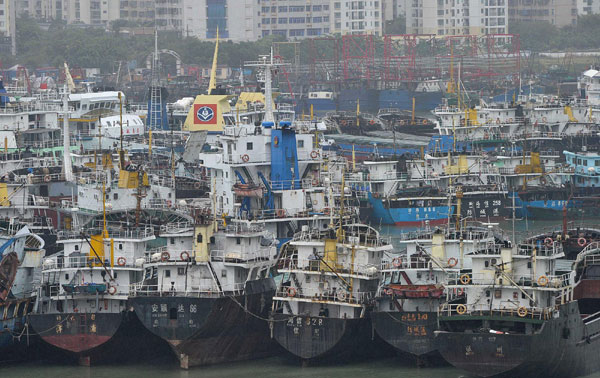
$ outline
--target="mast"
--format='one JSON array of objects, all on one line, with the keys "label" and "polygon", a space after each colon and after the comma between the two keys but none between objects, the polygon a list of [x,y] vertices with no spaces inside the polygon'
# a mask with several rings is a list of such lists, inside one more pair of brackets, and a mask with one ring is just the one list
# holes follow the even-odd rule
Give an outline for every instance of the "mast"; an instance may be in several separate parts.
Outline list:
[{"label": "mast", "polygon": [[216,41],[213,59],[211,72],[209,84],[207,91],[207,94],[210,95],[213,90],[216,89],[216,75],[218,58],[219,42],[219,30],[217,25],[216,34]]},{"label": "mast", "polygon": [[69,121],[69,115],[68,106],[69,92],[65,84],[64,88],[63,101],[63,144],[64,148],[63,153],[64,163],[63,168],[65,177],[65,181],[70,182],[74,181],[72,164],[70,152],[70,144]]},{"label": "mast", "polygon": [[119,158],[120,170],[124,169],[125,163],[124,159],[123,140],[123,110],[122,95],[120,91],[119,91],[118,95],[120,111],[120,145]]}]

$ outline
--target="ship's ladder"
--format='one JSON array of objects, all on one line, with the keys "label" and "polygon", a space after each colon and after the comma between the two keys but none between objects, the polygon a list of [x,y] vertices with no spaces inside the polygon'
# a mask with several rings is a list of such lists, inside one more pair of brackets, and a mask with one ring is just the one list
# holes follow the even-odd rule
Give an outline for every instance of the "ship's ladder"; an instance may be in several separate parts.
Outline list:
[{"label": "ship's ladder", "polygon": [[217,275],[210,261],[209,262],[208,260],[207,265],[211,273],[213,279],[218,288],[221,293],[223,292],[222,287],[219,280]]},{"label": "ship's ladder", "polygon": [[295,273],[291,273],[290,276],[293,281],[295,284],[299,295],[301,296],[302,294],[302,288],[300,283]]}]

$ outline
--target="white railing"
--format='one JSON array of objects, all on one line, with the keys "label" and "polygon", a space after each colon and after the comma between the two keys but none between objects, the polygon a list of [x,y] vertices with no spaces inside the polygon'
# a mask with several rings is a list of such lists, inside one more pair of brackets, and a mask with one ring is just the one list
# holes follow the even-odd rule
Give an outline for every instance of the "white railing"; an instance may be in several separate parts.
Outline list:
[{"label": "white railing", "polygon": [[[547,308],[529,307],[522,307],[506,308],[487,310],[478,310],[470,309],[468,305],[460,304],[451,304],[445,303],[440,306],[438,310],[438,316],[446,317],[453,316],[494,316],[530,319],[546,320],[552,318],[555,309],[551,307]],[[523,309],[519,313],[519,308]]]},{"label": "white railing", "polygon": [[242,295],[245,290],[245,283],[228,284],[222,285],[222,292],[215,283],[208,285],[171,286],[165,285],[147,285],[142,282],[130,285],[129,288],[129,293],[131,297],[142,296],[152,296],[163,297],[167,296],[188,297],[208,297],[236,295]]},{"label": "white railing", "polygon": [[340,304],[361,305],[368,305],[374,300],[376,292],[375,291],[363,292],[358,292],[348,293],[344,291],[324,291],[317,288],[303,288],[300,290],[283,286],[277,289],[274,300],[292,300],[296,299],[307,300],[317,302],[331,302]]},{"label": "white railing", "polygon": [[65,257],[61,259],[56,259],[56,258],[45,260],[43,263],[43,271],[49,270],[60,269],[98,268],[102,268],[105,266],[108,268],[118,268],[143,269],[135,260],[129,261],[123,257],[122,265],[119,264],[119,259],[121,256],[114,255],[114,264],[111,266],[110,256],[104,256],[104,266],[101,260],[96,257],[85,256],[69,257]]},{"label": "white railing", "polygon": [[[139,228],[133,229],[120,228],[120,223],[110,223],[106,225],[109,234],[109,238],[120,239],[142,239],[154,236],[154,231],[152,227]],[[82,231],[74,230],[70,231],[59,231],[57,235],[59,240],[72,239],[82,239]],[[97,220],[92,227],[94,227],[99,230],[103,229],[102,220]]]},{"label": "white railing", "polygon": [[281,260],[278,265],[280,271],[293,271],[297,270],[306,271],[326,273],[334,273],[342,275],[355,275],[370,279],[379,277],[379,270],[377,265],[371,264],[359,264],[347,262],[332,262],[315,259],[295,259],[292,258]]}]

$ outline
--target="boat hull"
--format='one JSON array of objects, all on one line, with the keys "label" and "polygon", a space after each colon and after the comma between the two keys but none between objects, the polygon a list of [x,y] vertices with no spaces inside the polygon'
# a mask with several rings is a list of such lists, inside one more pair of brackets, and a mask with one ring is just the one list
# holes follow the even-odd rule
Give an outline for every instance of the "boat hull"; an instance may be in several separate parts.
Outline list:
[{"label": "boat hull", "polygon": [[273,338],[286,350],[293,356],[300,359],[304,362],[333,362],[338,363],[348,361],[355,358],[364,358],[373,354],[373,345],[370,326],[368,318],[347,319],[303,316],[298,316],[276,313],[272,317],[272,326]]},{"label": "boat hull", "polygon": [[437,332],[436,339],[441,354],[450,364],[481,377],[512,377],[545,378],[554,377],[567,378],[587,375],[600,370],[600,338],[597,334],[600,330],[597,319],[585,324],[579,312],[577,301],[560,306],[558,316],[546,320],[538,332],[529,335],[519,334],[494,334],[487,332]]},{"label": "boat hull", "polygon": [[266,321],[275,291],[275,283],[271,278],[252,282],[246,286],[246,295],[207,298],[167,296],[163,297],[136,297],[129,300],[138,317],[147,329],[157,336],[168,342],[183,368],[267,357],[275,353],[275,345],[269,337],[268,321]]},{"label": "boat hull", "polygon": [[376,311],[371,314],[372,324],[377,335],[402,355],[433,363],[443,361],[438,352],[434,333],[437,329],[437,312],[381,311]]},{"label": "boat hull", "polygon": [[131,312],[125,311],[121,313],[75,313],[29,314],[28,321],[34,332],[38,334],[45,343],[51,346],[52,358],[74,358],[79,359],[79,363],[85,365],[114,362],[149,361],[168,355],[168,347],[163,341],[148,332]]},{"label": "boat hull", "polygon": [[27,314],[32,310],[32,303],[30,299],[24,300],[11,300],[0,303],[0,315],[4,314],[6,309],[7,318],[0,318],[0,362],[9,362],[26,360],[30,357],[31,345],[35,339],[27,331],[25,326]]}]

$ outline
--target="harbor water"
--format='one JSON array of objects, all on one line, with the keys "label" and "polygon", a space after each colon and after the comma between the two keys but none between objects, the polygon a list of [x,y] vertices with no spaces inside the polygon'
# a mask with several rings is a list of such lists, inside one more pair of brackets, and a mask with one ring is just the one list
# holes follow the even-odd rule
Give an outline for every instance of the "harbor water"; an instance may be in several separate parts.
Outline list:
[{"label": "harbor water", "polygon": [[[468,374],[462,371],[451,367],[419,368],[404,364],[395,359],[389,358],[373,361],[336,366],[310,367],[301,367],[282,358],[271,358],[254,361],[181,370],[175,365],[126,365],[100,366],[92,368],[75,366],[47,365],[40,363],[0,367],[0,376],[4,378],[116,378],[190,378],[194,377],[211,378],[239,378],[251,376],[265,378],[362,378],[366,377],[375,378],[470,378]],[[600,378],[600,374],[594,374],[586,378]]]}]

